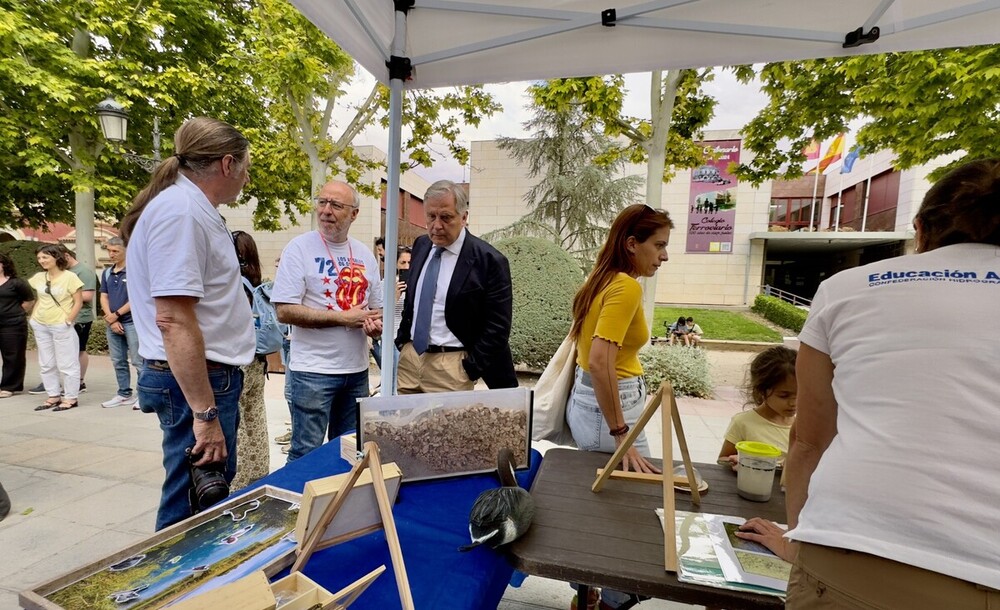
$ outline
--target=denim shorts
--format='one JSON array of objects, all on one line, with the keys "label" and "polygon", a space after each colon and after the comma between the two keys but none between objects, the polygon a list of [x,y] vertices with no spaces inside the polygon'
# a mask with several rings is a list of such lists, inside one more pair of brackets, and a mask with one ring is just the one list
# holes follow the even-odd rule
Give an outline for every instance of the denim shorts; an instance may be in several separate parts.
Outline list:
[{"label": "denim shorts", "polygon": [[[581,368],[577,367],[573,389],[568,400],[566,411],[566,420],[577,446],[582,450],[612,453],[616,447],[607,422],[600,409],[593,388],[589,382],[589,376]],[[642,377],[618,378],[618,390],[625,423],[631,427],[636,423],[643,410],[646,397],[646,386]],[[644,431],[637,438],[633,445],[642,456],[650,457],[648,444]]]}]

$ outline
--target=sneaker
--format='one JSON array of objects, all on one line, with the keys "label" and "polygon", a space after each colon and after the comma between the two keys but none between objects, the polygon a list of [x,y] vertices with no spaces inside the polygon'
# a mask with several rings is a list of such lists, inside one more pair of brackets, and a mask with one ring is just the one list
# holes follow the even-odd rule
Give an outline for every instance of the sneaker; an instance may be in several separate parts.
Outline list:
[{"label": "sneaker", "polygon": [[274,438],[276,444],[281,445],[289,445],[291,440],[291,432],[288,432],[280,436]]},{"label": "sneaker", "polygon": [[102,403],[102,407],[107,408],[112,408],[122,406],[127,406],[135,404],[138,398],[134,395],[128,397],[117,395],[111,399]]},{"label": "sneaker", "polygon": [[286,445],[281,447],[281,453],[284,454],[288,454],[290,450],[290,445]]},{"label": "sneaker", "polygon": [[28,390],[28,393],[32,395],[43,395],[47,393],[45,389],[44,384],[40,383],[38,385]]},{"label": "sneaker", "polygon": [[85,383],[81,381],[79,388],[79,393],[83,393],[87,392],[87,388]]}]

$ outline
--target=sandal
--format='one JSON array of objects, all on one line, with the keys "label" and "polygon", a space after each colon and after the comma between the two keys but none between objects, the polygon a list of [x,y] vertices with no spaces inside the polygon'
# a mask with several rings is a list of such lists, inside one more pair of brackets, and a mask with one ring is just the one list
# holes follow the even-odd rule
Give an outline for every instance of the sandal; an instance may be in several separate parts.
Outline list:
[{"label": "sandal", "polygon": [[68,410],[78,407],[78,400],[72,401],[62,401],[57,407],[53,408],[53,412],[59,412]]},{"label": "sandal", "polygon": [[47,400],[42,404],[34,408],[34,411],[41,411],[56,407],[57,407],[61,404],[61,400],[57,400],[53,401]]}]

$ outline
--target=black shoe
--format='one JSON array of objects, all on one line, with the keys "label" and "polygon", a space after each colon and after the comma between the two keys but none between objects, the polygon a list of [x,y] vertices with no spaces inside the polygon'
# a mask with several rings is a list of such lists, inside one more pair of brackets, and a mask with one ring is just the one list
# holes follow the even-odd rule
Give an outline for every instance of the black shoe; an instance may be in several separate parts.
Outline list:
[{"label": "black shoe", "polygon": [[87,391],[87,388],[85,383],[81,381],[79,388],[79,393],[83,393]]},{"label": "black shoe", "polygon": [[47,394],[45,389],[44,384],[40,383],[38,385],[28,390],[28,393],[32,395],[38,395]]},{"label": "black shoe", "polygon": [[11,506],[9,496],[1,484],[0,485],[0,522],[9,514]]}]

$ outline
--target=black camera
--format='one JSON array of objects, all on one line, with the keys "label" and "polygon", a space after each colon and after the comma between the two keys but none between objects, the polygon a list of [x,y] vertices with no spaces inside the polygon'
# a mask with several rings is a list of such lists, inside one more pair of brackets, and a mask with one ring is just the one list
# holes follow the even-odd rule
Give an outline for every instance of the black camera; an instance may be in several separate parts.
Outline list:
[{"label": "black camera", "polygon": [[194,513],[204,510],[228,497],[230,493],[230,488],[225,478],[225,463],[212,463],[201,466],[195,466],[196,462],[202,458],[202,454],[192,454],[192,448],[188,447],[184,452],[188,459],[192,486],[189,493],[190,501]]}]

